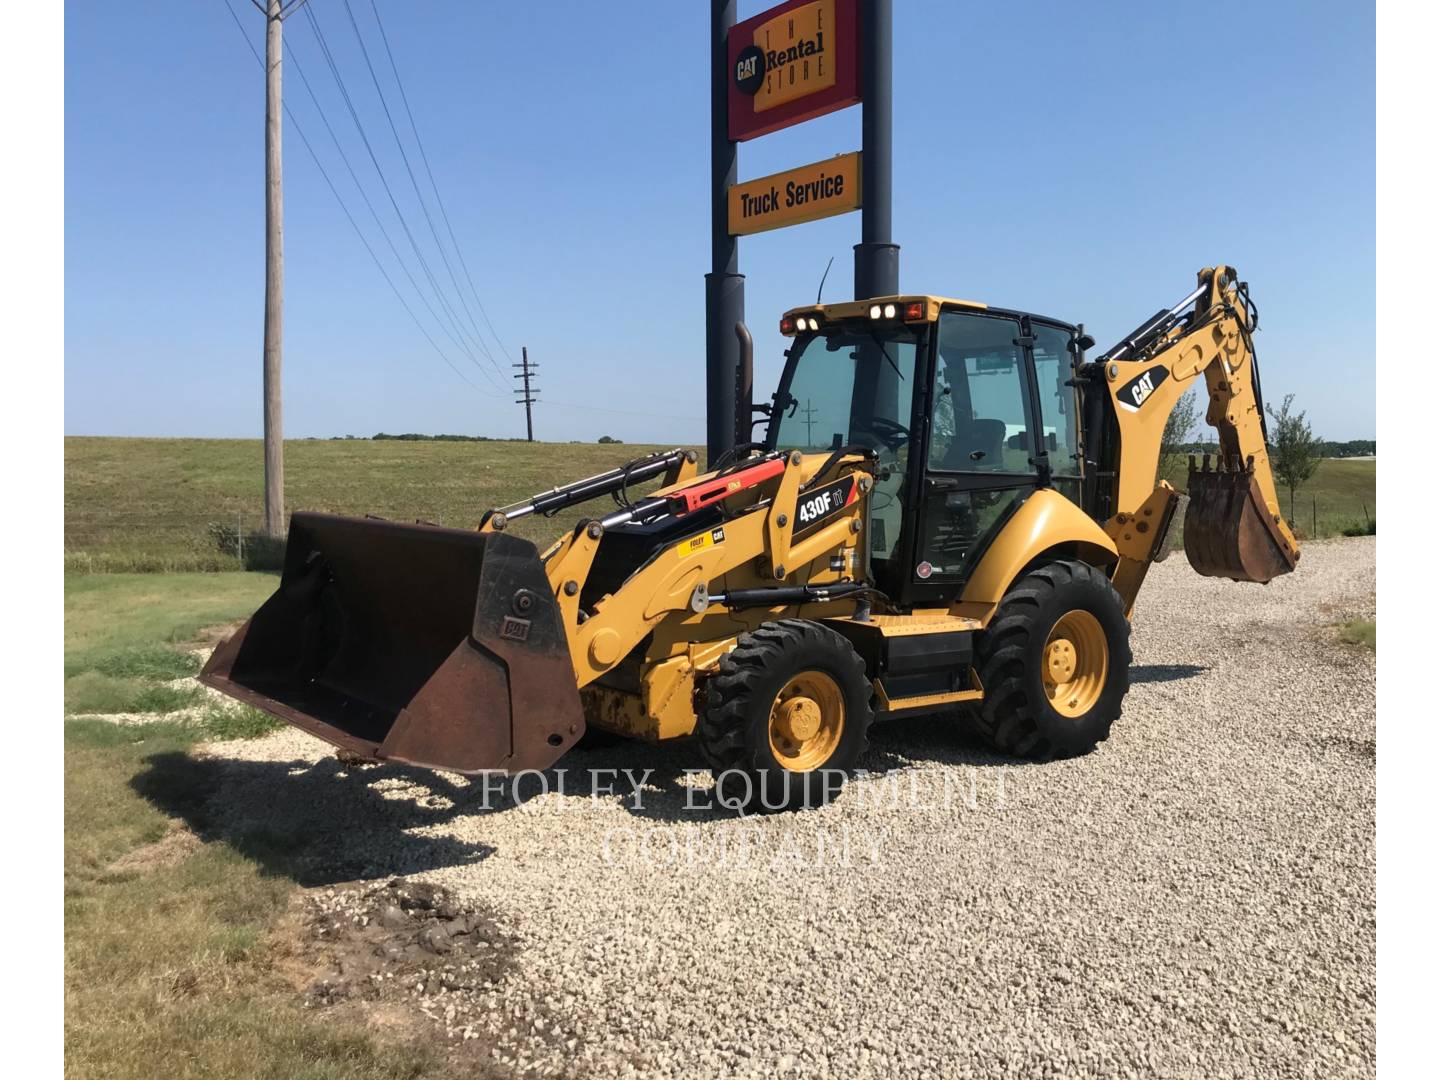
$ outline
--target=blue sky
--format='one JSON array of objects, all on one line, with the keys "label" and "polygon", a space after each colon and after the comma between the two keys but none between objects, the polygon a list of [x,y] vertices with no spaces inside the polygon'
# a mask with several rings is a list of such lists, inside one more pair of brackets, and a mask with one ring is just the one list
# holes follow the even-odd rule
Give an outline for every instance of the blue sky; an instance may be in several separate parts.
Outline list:
[{"label": "blue sky", "polygon": [[[1320,434],[1337,439],[1375,435],[1375,53],[1373,9],[1363,4],[1269,0],[1229,12],[1151,2],[970,4],[896,0],[896,228],[903,290],[943,293],[1083,321],[1102,346],[1189,291],[1198,267],[1229,261],[1250,281],[1263,318],[1258,347],[1270,399],[1292,391]],[[703,274],[708,268],[707,4],[701,0],[615,4],[377,1],[464,260],[501,342],[516,360],[523,343],[541,366],[538,437],[703,442]],[[180,4],[66,2],[66,433],[250,437],[259,435],[263,241],[262,74],[220,0]],[[352,213],[433,336],[482,393],[454,374],[423,338],[362,247],[294,129],[286,127],[286,436],[297,437],[407,431],[523,435],[523,416],[441,332],[404,281],[338,156],[293,63],[286,66],[286,98]],[[774,327],[783,308],[811,301],[827,258],[836,257],[825,297],[848,297],[858,214],[742,240],[748,319],[757,337],[757,390],[774,384],[783,344]],[[451,289],[361,57],[343,0],[309,0],[396,197],[444,290]],[[742,180],[860,148],[858,107],[741,145]],[[400,252],[410,251],[304,16],[286,22],[286,37]],[[400,110],[368,0],[349,0],[393,107]],[[229,0],[258,48],[264,22],[248,0]],[[509,359],[490,341],[501,374],[479,358],[496,383],[509,384]],[[423,192],[429,186],[413,144],[406,143]],[[768,5],[741,2],[742,19]]]}]

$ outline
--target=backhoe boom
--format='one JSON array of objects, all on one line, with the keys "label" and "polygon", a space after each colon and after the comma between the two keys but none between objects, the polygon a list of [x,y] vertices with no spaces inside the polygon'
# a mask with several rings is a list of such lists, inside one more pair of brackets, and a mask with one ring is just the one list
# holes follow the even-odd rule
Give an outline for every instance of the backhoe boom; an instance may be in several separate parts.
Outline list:
[{"label": "backhoe boom", "polygon": [[1281,513],[1266,446],[1266,432],[1252,337],[1257,311],[1232,267],[1220,266],[1199,271],[1199,287],[1176,306],[1159,313],[1099,359],[1119,434],[1112,518],[1104,526],[1122,555],[1114,582],[1129,606],[1151,562],[1164,557],[1169,524],[1180,495],[1157,474],[1165,425],[1175,406],[1196,378],[1204,375],[1207,387],[1207,422],[1217,430],[1219,449],[1213,464],[1208,454],[1198,469],[1192,457],[1189,479],[1190,504],[1185,514],[1185,546],[1193,567],[1202,574],[1263,583],[1294,568],[1299,556],[1298,543]]}]

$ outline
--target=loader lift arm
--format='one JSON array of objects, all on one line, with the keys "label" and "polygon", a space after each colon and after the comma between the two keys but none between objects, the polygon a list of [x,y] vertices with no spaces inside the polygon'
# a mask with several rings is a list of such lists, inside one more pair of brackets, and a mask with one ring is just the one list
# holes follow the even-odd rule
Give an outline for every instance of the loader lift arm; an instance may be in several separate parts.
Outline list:
[{"label": "loader lift arm", "polygon": [[1197,377],[1205,376],[1208,397],[1206,420],[1218,432],[1219,452],[1213,466],[1207,454],[1201,467],[1191,458],[1189,481],[1190,502],[1185,515],[1185,546],[1191,565],[1201,574],[1262,583],[1293,569],[1299,557],[1299,546],[1281,511],[1266,448],[1266,430],[1252,335],[1258,321],[1255,307],[1231,266],[1201,269],[1196,289],[1173,307],[1157,313],[1081,373],[1104,386],[1119,445],[1103,456],[1117,463],[1109,505],[1113,512],[1103,525],[1121,554],[1113,580],[1129,609],[1151,563],[1164,556],[1171,521],[1178,508],[1181,494],[1157,476],[1164,425],[1177,403]]}]

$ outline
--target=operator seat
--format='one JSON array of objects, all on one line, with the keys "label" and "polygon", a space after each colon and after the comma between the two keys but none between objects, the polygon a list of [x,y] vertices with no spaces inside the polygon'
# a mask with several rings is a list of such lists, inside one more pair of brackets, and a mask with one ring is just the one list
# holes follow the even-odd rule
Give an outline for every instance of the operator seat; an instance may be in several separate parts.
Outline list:
[{"label": "operator seat", "polygon": [[963,421],[957,418],[957,431],[945,454],[940,468],[949,471],[996,471],[1004,468],[1003,448],[1007,429],[1005,422],[997,419],[977,418]]}]

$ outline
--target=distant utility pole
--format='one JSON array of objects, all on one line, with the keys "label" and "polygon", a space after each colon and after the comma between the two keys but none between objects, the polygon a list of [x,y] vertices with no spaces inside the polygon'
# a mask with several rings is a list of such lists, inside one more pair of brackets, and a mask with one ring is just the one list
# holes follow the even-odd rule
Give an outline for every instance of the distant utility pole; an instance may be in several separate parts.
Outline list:
[{"label": "distant utility pole", "polygon": [[805,418],[804,422],[807,429],[807,447],[814,447],[813,435],[814,415],[817,411],[811,404],[811,400],[807,396],[805,409],[801,410]]},{"label": "distant utility pole", "polygon": [[536,388],[532,388],[531,381],[531,374],[538,370],[538,365],[530,363],[528,359],[528,348],[522,345],[522,362],[511,365],[521,369],[520,373],[512,377],[523,380],[523,390],[516,390],[521,395],[516,402],[524,405],[526,413],[527,433],[527,441],[534,442],[532,407],[539,400],[532,395],[541,392]]},{"label": "distant utility pole", "polygon": [[282,89],[282,21],[305,0],[251,0],[266,18],[266,117],[265,121],[266,253],[263,346],[263,417],[264,439],[264,532],[273,538],[283,535],[285,525],[284,502],[282,395],[283,300]]}]

